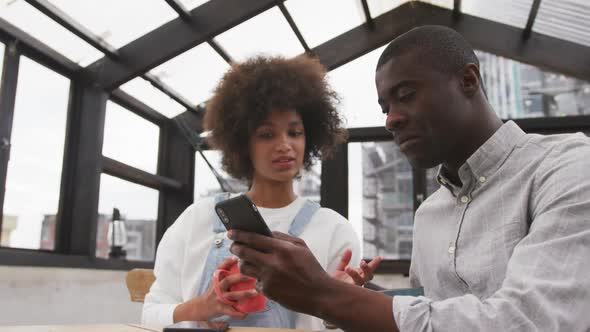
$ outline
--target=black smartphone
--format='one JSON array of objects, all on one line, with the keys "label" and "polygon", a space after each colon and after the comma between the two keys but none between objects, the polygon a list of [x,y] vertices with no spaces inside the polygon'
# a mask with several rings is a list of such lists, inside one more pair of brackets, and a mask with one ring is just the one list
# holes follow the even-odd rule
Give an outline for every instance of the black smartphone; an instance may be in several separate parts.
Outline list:
[{"label": "black smartphone", "polygon": [[252,232],[271,237],[273,236],[271,231],[260,214],[256,206],[247,196],[243,194],[218,203],[215,206],[215,210],[227,230],[236,229]]},{"label": "black smartphone", "polygon": [[228,322],[208,322],[186,321],[182,321],[171,325],[164,327],[163,332],[224,332],[228,330]]}]

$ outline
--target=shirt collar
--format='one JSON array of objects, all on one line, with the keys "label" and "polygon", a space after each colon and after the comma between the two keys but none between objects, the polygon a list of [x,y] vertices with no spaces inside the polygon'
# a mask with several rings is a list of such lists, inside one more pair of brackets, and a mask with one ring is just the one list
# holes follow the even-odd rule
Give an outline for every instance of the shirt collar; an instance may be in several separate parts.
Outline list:
[{"label": "shirt collar", "polygon": [[461,188],[451,183],[446,174],[447,172],[443,165],[440,167],[437,178],[437,181],[451,191],[452,194],[456,196],[463,188],[470,187],[473,179],[483,182],[487,181],[500,166],[514,148],[526,133],[520,129],[517,124],[512,121],[509,121],[504,124],[482,145],[475,151],[459,169],[459,176],[463,185]]}]

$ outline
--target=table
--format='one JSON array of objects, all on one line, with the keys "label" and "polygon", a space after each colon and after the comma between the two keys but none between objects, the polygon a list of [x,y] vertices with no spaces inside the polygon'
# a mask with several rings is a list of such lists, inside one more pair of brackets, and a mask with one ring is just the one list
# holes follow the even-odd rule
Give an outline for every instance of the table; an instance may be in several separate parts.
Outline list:
[{"label": "table", "polygon": [[[83,332],[162,332],[162,327],[150,327],[133,324],[92,324],[90,325],[47,325],[25,326],[0,326],[0,332]],[[260,328],[242,327],[229,328],[228,332],[308,332],[310,331],[281,329]]]}]

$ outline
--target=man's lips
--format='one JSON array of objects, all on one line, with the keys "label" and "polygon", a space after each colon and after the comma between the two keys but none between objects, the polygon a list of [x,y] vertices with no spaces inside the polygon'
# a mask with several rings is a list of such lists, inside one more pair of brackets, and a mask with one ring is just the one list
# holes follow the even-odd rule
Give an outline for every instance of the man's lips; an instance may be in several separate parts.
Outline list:
[{"label": "man's lips", "polygon": [[405,143],[412,142],[410,141],[421,139],[421,137],[416,135],[407,135],[409,136],[404,136],[400,137],[396,140],[398,145],[400,146],[404,144]]}]

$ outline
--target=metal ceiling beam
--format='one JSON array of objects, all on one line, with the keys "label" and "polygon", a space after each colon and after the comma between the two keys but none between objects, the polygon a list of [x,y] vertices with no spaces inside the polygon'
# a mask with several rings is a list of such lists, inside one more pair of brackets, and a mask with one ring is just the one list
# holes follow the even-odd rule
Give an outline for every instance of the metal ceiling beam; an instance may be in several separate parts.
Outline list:
[{"label": "metal ceiling beam", "polygon": [[71,32],[108,56],[116,59],[119,55],[116,49],[107,43],[99,37],[55,6],[46,0],[24,0],[29,4]]},{"label": "metal ceiling beam", "polygon": [[[119,61],[120,57],[116,49],[101,39],[58,8],[52,4],[45,0],[25,0],[25,1],[62,26],[105,54],[109,57]],[[162,82],[154,75],[147,73],[142,76],[155,87],[188,109],[193,109],[193,105],[173,89]],[[167,0],[171,7],[180,12],[184,9],[181,3],[174,0]],[[189,13],[185,11],[184,13],[190,17]]]},{"label": "metal ceiling beam", "polygon": [[180,17],[169,22],[119,49],[123,61],[117,61],[107,58],[103,58],[84,69],[85,73],[95,77],[98,85],[106,89],[113,89],[133,78],[146,72],[160,64],[225,31],[265,11],[282,2],[283,0],[212,0],[190,11],[190,15],[193,23],[189,25]]},{"label": "metal ceiling beam", "polygon": [[114,102],[146,120],[151,122],[161,127],[165,124],[170,121],[167,117],[160,113],[155,110],[141,101],[130,95],[120,89],[117,89],[112,91],[110,95],[110,99]]},{"label": "metal ceiling beam", "polygon": [[530,37],[532,30],[541,2],[541,0],[534,0],[533,4],[532,4],[526,26],[523,32],[523,39],[527,39]]},{"label": "metal ceiling beam", "polygon": [[363,10],[366,20],[366,22],[370,28],[374,28],[374,22],[368,5],[367,0],[361,0],[361,2]]},{"label": "metal ceiling beam", "polygon": [[366,23],[357,27],[314,48],[312,52],[319,56],[321,62],[330,70],[334,69],[375,49],[386,44],[398,36],[414,27],[430,24],[448,26],[458,31],[471,43],[474,48],[584,80],[590,81],[590,47],[584,46],[556,38],[532,32],[528,40],[523,41],[522,36],[523,30],[510,26],[465,14],[461,14],[461,20],[455,20],[451,10],[416,1],[402,5],[380,16],[375,19],[375,30],[370,30]]},{"label": "metal ceiling beam", "polygon": [[178,0],[165,0],[170,7],[175,11],[177,12],[180,18],[186,20],[190,21],[191,20],[190,13],[182,3]]},{"label": "metal ceiling beam", "polygon": [[[166,0],[169,6],[178,13],[179,17],[184,20],[187,24],[191,24],[193,21],[190,13],[179,0]],[[207,43],[225,60],[229,65],[233,60],[221,46],[211,38],[207,40]]]},{"label": "metal ceiling beam", "polygon": [[196,105],[195,105],[183,96],[168,85],[159,79],[156,75],[150,73],[146,73],[140,76],[149,82],[153,86],[180,104],[184,107],[190,110],[196,111]]},{"label": "metal ceiling beam", "polygon": [[233,60],[229,54],[214,40],[212,39],[207,41],[210,46],[229,64],[230,64],[234,61]]},{"label": "metal ceiling beam", "polygon": [[288,10],[283,3],[279,3],[278,6],[280,10],[285,18],[298,39],[305,51],[305,52],[309,53],[310,49],[304,38],[293,19]]},{"label": "metal ceiling beam", "polygon": [[2,41],[6,44],[16,41],[18,45],[19,52],[25,55],[65,76],[74,77],[76,74],[82,67],[58,52],[49,47],[42,42],[35,38],[34,38],[22,30],[14,26],[4,19],[0,18],[0,41]]}]

